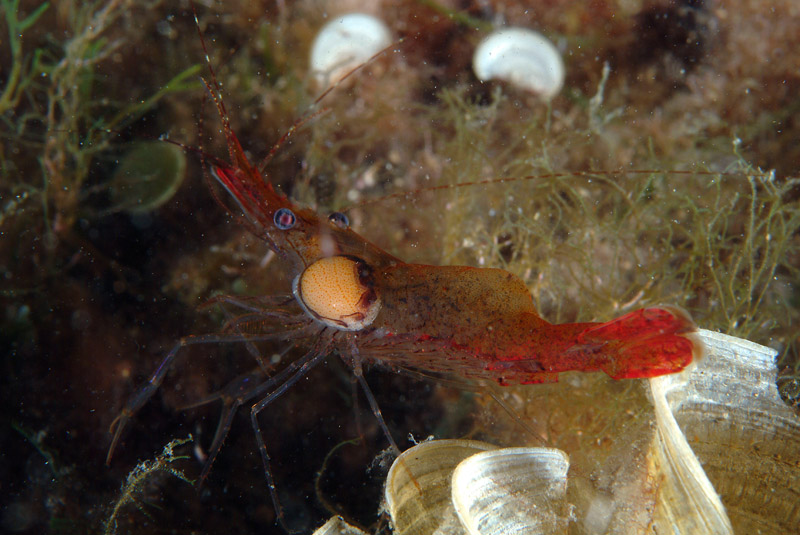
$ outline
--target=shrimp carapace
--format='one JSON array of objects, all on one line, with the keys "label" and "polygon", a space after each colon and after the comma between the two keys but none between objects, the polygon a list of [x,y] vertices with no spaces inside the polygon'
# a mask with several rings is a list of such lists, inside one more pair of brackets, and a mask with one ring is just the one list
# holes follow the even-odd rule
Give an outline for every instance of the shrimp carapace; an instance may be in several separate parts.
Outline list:
[{"label": "shrimp carapace", "polygon": [[[213,175],[237,201],[249,229],[257,236],[267,241],[272,249],[290,263],[293,277],[318,260],[335,256],[347,256],[364,259],[371,267],[382,267],[400,261],[396,258],[372,244],[356,233],[339,217],[322,217],[312,210],[295,205],[284,195],[276,192],[254,167],[240,168],[217,166],[212,169]],[[234,140],[236,135],[230,133]]]}]

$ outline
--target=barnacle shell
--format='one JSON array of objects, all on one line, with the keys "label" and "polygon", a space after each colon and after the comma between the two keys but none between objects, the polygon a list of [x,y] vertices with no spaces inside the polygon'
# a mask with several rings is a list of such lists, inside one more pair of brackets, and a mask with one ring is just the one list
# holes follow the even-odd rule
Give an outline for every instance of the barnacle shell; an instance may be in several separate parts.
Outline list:
[{"label": "barnacle shell", "polygon": [[479,44],[473,55],[473,70],[480,81],[495,79],[504,80],[521,89],[527,90],[549,99],[556,95],[563,85],[565,74],[564,65],[560,54],[553,44],[541,34],[525,28],[505,28],[492,33]]},{"label": "barnacle shell", "polygon": [[[421,477],[400,487],[403,503],[421,502],[423,506],[405,509],[413,512],[413,520],[403,519],[402,525],[414,527],[401,533],[666,533],[718,534],[735,533],[779,534],[797,532],[800,514],[800,416],[781,401],[776,388],[775,351],[742,339],[702,330],[696,336],[705,346],[707,356],[681,373],[652,379],[647,383],[652,396],[651,425],[642,425],[634,432],[623,430],[611,449],[599,444],[595,452],[588,441],[582,441],[567,481],[567,454],[554,449],[534,448],[491,449],[460,461],[469,448],[448,460],[448,453],[458,441],[431,441],[413,449],[413,466],[436,464],[436,478]],[[386,498],[388,504],[398,501],[397,485],[387,483]],[[459,462],[449,488],[446,483],[446,467]],[[461,527],[453,525],[449,506],[458,511]],[[452,487],[453,506],[444,503],[443,492]],[[399,508],[387,507],[394,520]],[[438,493],[436,501],[428,498],[432,490]],[[438,442],[449,443],[437,451]]]},{"label": "barnacle shell", "polygon": [[390,30],[380,19],[363,13],[351,13],[339,17],[326,24],[317,35],[313,43],[310,55],[310,68],[318,83],[323,86],[334,84],[354,68],[365,62],[375,54],[390,45],[392,41]]}]

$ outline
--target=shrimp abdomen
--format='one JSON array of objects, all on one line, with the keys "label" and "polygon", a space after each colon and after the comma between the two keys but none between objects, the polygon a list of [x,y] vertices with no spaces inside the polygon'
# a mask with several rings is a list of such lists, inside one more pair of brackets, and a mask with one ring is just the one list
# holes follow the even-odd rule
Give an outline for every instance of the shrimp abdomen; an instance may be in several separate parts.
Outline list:
[{"label": "shrimp abdomen", "polygon": [[490,379],[502,384],[525,384],[556,381],[559,373],[570,371],[603,371],[615,379],[652,377],[680,371],[701,355],[701,343],[691,338],[696,326],[687,313],[676,307],[657,307],[638,310],[606,323],[551,324],[539,317],[531,295],[522,280],[506,271],[458,266],[430,266],[400,263],[378,271],[376,277],[384,306],[373,326],[390,335],[386,345],[415,343],[418,352],[403,358],[397,350],[392,360],[406,366],[432,371],[447,371],[468,377]]}]

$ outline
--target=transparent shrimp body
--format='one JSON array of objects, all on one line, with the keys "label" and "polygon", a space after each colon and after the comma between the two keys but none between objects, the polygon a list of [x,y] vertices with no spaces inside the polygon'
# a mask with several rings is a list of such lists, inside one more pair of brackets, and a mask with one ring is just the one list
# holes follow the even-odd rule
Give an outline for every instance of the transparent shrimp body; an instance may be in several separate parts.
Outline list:
[{"label": "transparent shrimp body", "polygon": [[[229,162],[212,161],[212,174],[234,199],[239,209],[229,210],[282,259],[293,285],[292,294],[266,297],[220,297],[212,301],[225,306],[229,319],[222,332],[179,340],[145,384],[132,396],[112,425],[113,438],[108,455],[109,461],[127,423],[157,390],[182,347],[195,344],[231,342],[244,343],[262,369],[238,378],[211,399],[222,399],[224,410],[201,477],[205,477],[227,434],[235,411],[245,403],[251,406],[250,414],[273,501],[282,518],[257,415],[331,353],[337,352],[352,369],[393,448],[397,450],[361,371],[365,363],[379,362],[394,368],[451,376],[463,382],[488,380],[504,385],[557,381],[560,371],[603,371],[614,378],[651,377],[680,371],[701,354],[701,344],[692,338],[695,326],[686,313],[670,306],[639,310],[605,323],[551,324],[538,315],[529,290],[519,278],[507,271],[460,266],[440,266],[406,263],[355,233],[340,214],[322,216],[276,191],[258,167],[249,162],[232,128],[212,70],[212,83],[206,84],[218,109],[228,146]],[[275,339],[306,348],[306,353],[272,376],[252,342]],[[291,129],[276,147],[292,133]]]}]

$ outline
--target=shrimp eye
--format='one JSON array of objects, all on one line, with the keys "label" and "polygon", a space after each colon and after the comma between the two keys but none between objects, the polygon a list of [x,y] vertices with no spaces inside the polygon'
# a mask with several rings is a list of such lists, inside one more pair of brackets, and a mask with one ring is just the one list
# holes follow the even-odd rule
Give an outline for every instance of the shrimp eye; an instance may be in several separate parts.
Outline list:
[{"label": "shrimp eye", "polygon": [[281,230],[287,230],[291,228],[295,225],[296,221],[296,217],[294,213],[290,210],[286,208],[281,208],[275,212],[274,217],[274,222],[277,227]]},{"label": "shrimp eye", "polygon": [[338,227],[342,229],[346,229],[349,225],[349,219],[344,213],[340,212],[334,212],[329,215],[329,221]]},{"label": "shrimp eye", "polygon": [[357,331],[368,327],[375,319],[381,308],[381,300],[375,290],[373,271],[363,260],[348,256],[333,256],[320,259],[308,266],[293,282],[293,293],[306,312],[320,322],[340,330]]}]

